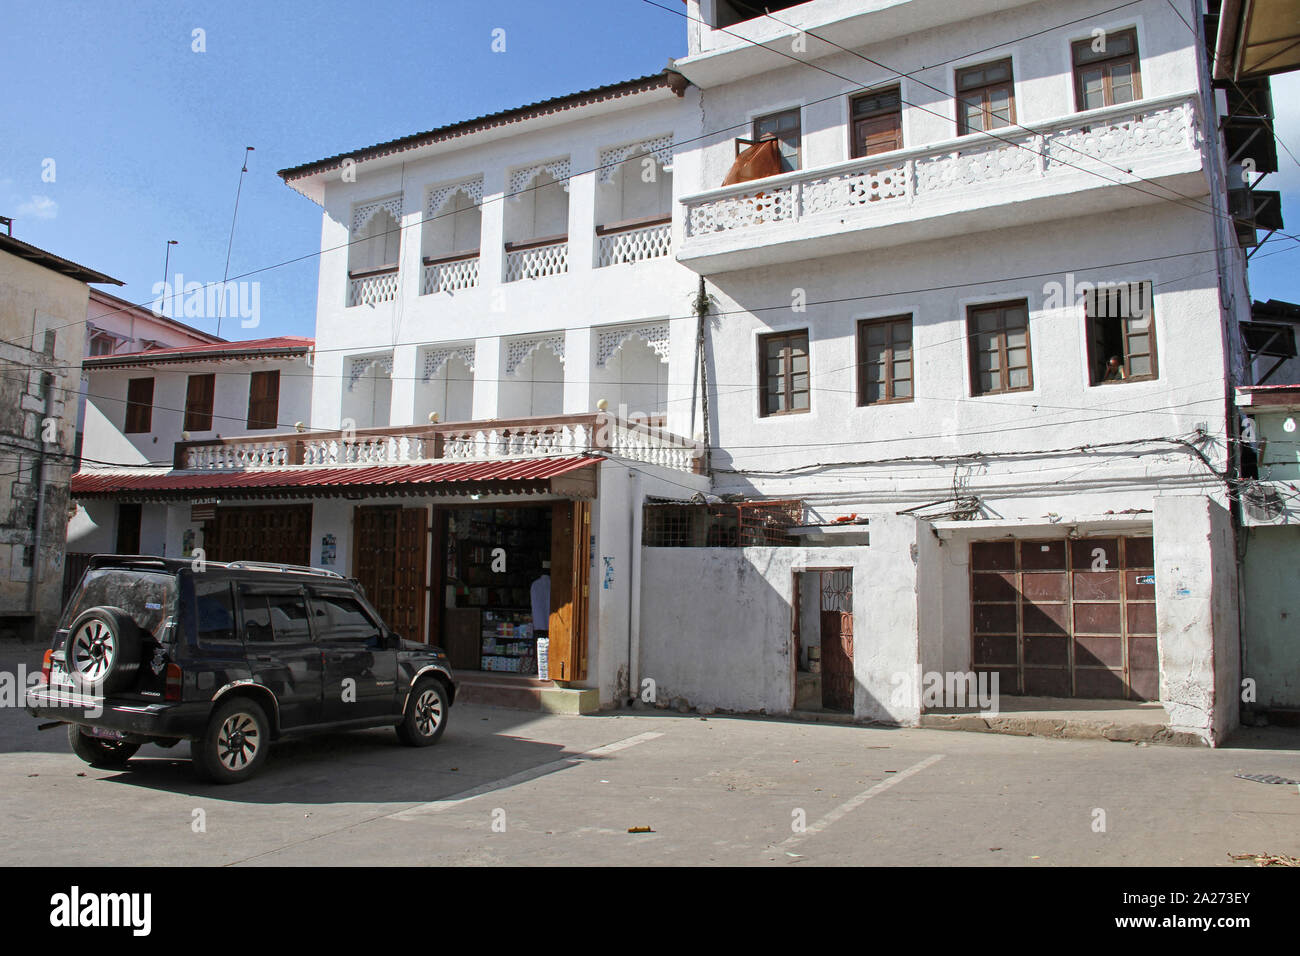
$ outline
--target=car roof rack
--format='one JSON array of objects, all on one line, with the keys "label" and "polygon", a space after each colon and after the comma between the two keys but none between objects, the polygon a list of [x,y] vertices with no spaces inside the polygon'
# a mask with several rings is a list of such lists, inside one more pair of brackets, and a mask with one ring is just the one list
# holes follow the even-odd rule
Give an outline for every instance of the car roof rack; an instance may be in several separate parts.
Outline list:
[{"label": "car roof rack", "polygon": [[231,569],[261,571],[275,571],[307,574],[341,580],[346,580],[344,576],[334,571],[306,566],[265,562],[244,561],[226,562],[225,567]]}]

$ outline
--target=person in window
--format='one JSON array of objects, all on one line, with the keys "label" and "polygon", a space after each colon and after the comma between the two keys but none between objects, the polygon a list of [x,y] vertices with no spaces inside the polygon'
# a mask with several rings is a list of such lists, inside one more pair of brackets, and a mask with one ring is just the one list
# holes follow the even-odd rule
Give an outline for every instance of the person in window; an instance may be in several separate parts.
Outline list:
[{"label": "person in window", "polygon": [[1105,368],[1103,378],[1103,382],[1107,382],[1122,381],[1126,379],[1126,372],[1121,357],[1117,355],[1113,355],[1109,359]]}]

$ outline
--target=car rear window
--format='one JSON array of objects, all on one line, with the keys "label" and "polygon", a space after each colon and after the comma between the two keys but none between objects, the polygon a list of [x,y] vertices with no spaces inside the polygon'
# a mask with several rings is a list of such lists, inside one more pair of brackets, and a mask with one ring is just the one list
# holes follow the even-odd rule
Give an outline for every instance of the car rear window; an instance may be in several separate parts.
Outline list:
[{"label": "car rear window", "polygon": [[108,606],[118,608],[127,613],[141,629],[149,633],[157,640],[161,640],[164,625],[175,613],[177,589],[177,580],[173,574],[146,570],[111,568],[98,568],[88,571],[81,587],[67,606],[60,628],[67,630],[80,614],[94,607]]}]

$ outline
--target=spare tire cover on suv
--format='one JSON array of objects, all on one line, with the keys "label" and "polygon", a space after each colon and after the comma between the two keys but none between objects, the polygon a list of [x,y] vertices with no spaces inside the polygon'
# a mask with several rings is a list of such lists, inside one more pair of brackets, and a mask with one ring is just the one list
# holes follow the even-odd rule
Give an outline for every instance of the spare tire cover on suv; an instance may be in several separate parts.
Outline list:
[{"label": "spare tire cover on suv", "polygon": [[70,628],[65,649],[65,662],[70,679],[80,689],[107,695],[128,685],[135,676],[140,666],[141,650],[140,628],[131,616],[119,607],[100,606],[88,609],[77,617]]}]

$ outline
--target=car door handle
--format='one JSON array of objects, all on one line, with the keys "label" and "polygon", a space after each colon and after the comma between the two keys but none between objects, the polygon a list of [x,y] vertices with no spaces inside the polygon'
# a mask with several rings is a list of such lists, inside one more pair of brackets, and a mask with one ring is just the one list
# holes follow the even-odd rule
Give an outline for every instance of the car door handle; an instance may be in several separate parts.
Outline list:
[{"label": "car door handle", "polygon": [[274,663],[274,657],[271,655],[255,655],[254,659],[260,663]]}]

